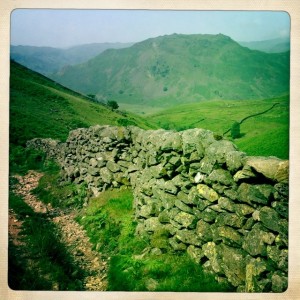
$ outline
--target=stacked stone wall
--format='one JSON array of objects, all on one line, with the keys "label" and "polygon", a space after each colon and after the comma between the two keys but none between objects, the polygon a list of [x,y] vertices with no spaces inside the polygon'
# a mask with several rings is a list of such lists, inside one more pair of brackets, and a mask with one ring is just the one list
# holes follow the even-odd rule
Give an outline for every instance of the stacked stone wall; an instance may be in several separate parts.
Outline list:
[{"label": "stacked stone wall", "polygon": [[133,189],[135,218],[138,222],[136,234],[149,236],[153,253],[159,254],[165,251],[185,251],[208,272],[213,273],[220,282],[228,281],[240,291],[251,292],[272,291],[282,293],[287,287],[288,253],[288,162],[274,157],[253,157],[239,151],[231,141],[217,138],[212,132],[201,129],[192,129],[181,132],[161,130],[151,130],[147,131],[134,127],[93,126],[87,129],[78,129],[71,132],[65,144],[56,141],[36,139],[29,142],[28,147],[42,149],[57,159],[62,168],[62,175],[65,180],[80,184],[85,183],[90,191],[96,196],[104,190],[111,187],[129,186]]}]

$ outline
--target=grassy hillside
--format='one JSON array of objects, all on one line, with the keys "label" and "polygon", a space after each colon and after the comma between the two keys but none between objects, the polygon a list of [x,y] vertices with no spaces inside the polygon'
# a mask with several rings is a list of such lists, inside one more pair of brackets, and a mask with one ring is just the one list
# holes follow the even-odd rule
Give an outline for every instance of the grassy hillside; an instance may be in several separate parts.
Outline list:
[{"label": "grassy hillside", "polygon": [[73,89],[86,94],[95,94],[105,100],[115,100],[119,102],[142,105],[169,106],[208,99],[234,99],[238,100],[251,99],[265,99],[288,93],[289,87],[289,53],[270,54],[252,50],[241,46],[230,38],[221,34],[217,35],[182,35],[174,34],[172,35],[149,39],[124,49],[111,49],[104,52],[87,62],[82,64],[66,68],[54,76],[55,80]]},{"label": "grassy hillside", "polygon": [[107,107],[101,104],[94,102],[83,96],[61,86],[43,76],[28,69],[14,62],[11,62],[10,81],[10,143],[16,145],[20,145],[24,146],[27,140],[37,137],[65,140],[70,130],[80,127],[86,127],[97,124],[122,125],[127,124],[136,125],[143,128],[154,128],[150,121],[146,123],[142,118],[129,113],[123,114],[111,110]]},{"label": "grassy hillside", "polygon": [[[280,158],[288,158],[289,128],[289,96],[263,100],[234,101],[230,100],[203,101],[198,103],[193,103],[176,106],[151,115],[147,115],[148,118],[159,126],[168,129],[180,130],[197,127],[211,130],[221,135],[229,129],[235,121],[239,122],[246,117],[269,109],[275,103],[279,103],[273,109],[264,114],[248,119],[240,125],[241,137],[233,141],[240,149],[250,155],[276,156]],[[230,138],[230,132],[225,136]]]},{"label": "grassy hillside", "polygon": [[37,72],[47,75],[54,73],[58,71],[63,67],[67,65],[78,64],[86,61],[99,54],[107,49],[113,48],[117,49],[131,46],[133,44],[125,43],[94,43],[92,44],[85,44],[72,47],[64,49],[59,48],[47,47],[23,46],[11,46],[10,51],[11,60],[12,59],[21,64]]}]

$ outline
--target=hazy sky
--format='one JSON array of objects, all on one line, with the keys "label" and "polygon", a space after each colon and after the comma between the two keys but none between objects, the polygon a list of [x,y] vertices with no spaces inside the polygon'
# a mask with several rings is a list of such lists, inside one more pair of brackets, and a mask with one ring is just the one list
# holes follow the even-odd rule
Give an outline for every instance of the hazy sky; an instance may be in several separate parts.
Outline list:
[{"label": "hazy sky", "polygon": [[49,46],[56,47],[67,47],[80,44],[99,42],[137,42],[152,37],[174,33],[193,34],[204,33],[215,34],[222,33],[229,36],[237,41],[256,41],[281,37],[288,37],[290,33],[290,22],[289,15],[284,12],[227,11],[164,11],[142,10],[67,10],[33,9],[16,9],[11,16],[11,45]]}]

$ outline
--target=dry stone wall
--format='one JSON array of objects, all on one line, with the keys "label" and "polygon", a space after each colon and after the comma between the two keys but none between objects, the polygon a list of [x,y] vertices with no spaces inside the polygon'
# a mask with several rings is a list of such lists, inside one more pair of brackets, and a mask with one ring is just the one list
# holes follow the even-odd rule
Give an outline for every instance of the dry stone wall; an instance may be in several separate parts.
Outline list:
[{"label": "dry stone wall", "polygon": [[181,132],[161,130],[151,130],[147,131],[134,127],[93,126],[87,129],[78,129],[71,132],[65,144],[51,140],[34,139],[28,143],[28,147],[42,149],[57,159],[61,166],[63,179],[79,184],[85,183],[90,191],[96,196],[102,191],[110,187],[130,186],[134,194],[135,217],[138,222],[136,234],[149,236],[153,253],[158,255],[165,251],[185,251],[208,272],[213,273],[220,282],[228,281],[241,292],[258,292],[265,291],[282,292],[287,288],[288,252],[288,162],[272,157],[250,157],[239,151],[234,144],[227,140],[215,138],[212,132],[202,129],[192,129]]}]

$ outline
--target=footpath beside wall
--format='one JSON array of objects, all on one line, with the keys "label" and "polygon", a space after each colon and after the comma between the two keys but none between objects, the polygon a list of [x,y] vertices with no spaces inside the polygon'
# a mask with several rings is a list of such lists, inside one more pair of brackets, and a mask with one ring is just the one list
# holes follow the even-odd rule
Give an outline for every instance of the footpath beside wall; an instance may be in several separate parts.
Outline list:
[{"label": "footpath beside wall", "polygon": [[133,190],[135,217],[138,222],[136,234],[150,236],[152,252],[157,255],[169,249],[176,251],[185,251],[208,272],[213,273],[220,282],[228,281],[241,292],[282,292],[287,288],[288,256],[288,162],[272,157],[253,157],[239,151],[234,144],[226,140],[215,138],[212,132],[202,129],[192,129],[181,132],[161,130],[151,130],[147,131],[134,127],[93,126],[87,129],[79,129],[71,131],[65,144],[49,139],[36,139],[29,141],[27,146],[45,151],[60,163],[64,180],[71,181],[78,184],[85,183],[95,196],[102,191],[110,187],[130,186]]}]

